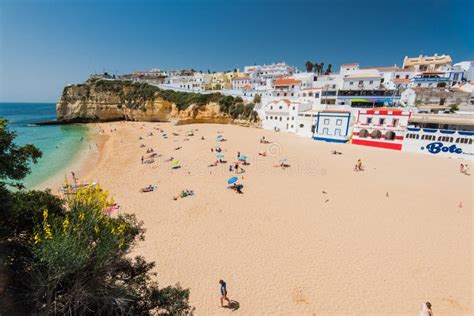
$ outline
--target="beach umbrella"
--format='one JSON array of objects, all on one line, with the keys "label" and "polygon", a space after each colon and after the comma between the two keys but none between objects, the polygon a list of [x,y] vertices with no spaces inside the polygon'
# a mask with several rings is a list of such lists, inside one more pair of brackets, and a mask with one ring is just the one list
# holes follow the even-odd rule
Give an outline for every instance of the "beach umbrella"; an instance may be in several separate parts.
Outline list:
[{"label": "beach umbrella", "polygon": [[224,157],[224,155],[222,154],[218,154],[217,153],[216,158],[221,159],[225,158]]},{"label": "beach umbrella", "polygon": [[216,136],[218,137],[217,138],[218,140],[222,138],[222,135],[220,134]]},{"label": "beach umbrella", "polygon": [[170,165],[174,167],[175,166],[179,165],[179,161],[175,160],[171,161]]},{"label": "beach umbrella", "polygon": [[279,162],[285,162],[289,159],[286,158],[282,158],[284,159],[280,159]]},{"label": "beach umbrella", "polygon": [[248,158],[246,157],[248,156],[242,155],[240,157],[239,155],[239,160],[244,161]]},{"label": "beach umbrella", "polygon": [[234,177],[236,176],[229,178],[227,182],[228,184],[232,184],[236,182],[238,179],[238,177]]}]

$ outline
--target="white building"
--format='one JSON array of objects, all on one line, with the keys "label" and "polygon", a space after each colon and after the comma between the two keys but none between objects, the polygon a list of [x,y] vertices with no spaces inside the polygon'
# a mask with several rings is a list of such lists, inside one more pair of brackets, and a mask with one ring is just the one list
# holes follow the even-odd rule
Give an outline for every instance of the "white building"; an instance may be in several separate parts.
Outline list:
[{"label": "white building", "polygon": [[311,109],[311,105],[302,103],[294,100],[286,99],[281,99],[279,100],[275,100],[263,105],[262,109],[262,127],[265,129],[280,131],[288,131],[295,132],[295,129],[298,116],[298,113]]},{"label": "white building", "polygon": [[361,70],[352,72],[344,75],[343,80],[343,90],[371,90],[380,89],[381,79],[382,79],[381,75],[379,71],[375,69],[371,69],[367,70]]},{"label": "white building", "polygon": [[474,61],[465,61],[461,62],[454,64],[454,66],[463,70],[464,72],[464,78],[469,82],[474,82]]},{"label": "white building", "polygon": [[336,142],[345,143],[349,138],[351,133],[350,130],[351,111],[328,110],[324,110],[317,113],[316,118],[316,126],[314,130],[313,139],[321,141],[332,142]]},{"label": "white building", "polygon": [[245,86],[250,86],[251,84],[251,79],[248,77],[237,77],[232,79],[231,86],[233,90],[237,90],[241,89]]}]

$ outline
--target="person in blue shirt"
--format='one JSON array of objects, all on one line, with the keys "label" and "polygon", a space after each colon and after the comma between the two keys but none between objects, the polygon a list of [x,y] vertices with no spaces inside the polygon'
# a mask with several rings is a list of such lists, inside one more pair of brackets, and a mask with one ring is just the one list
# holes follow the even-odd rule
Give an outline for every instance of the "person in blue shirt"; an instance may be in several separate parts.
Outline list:
[{"label": "person in blue shirt", "polygon": [[222,308],[223,307],[224,307],[223,303],[225,299],[229,305],[230,303],[229,297],[228,299],[227,297],[227,293],[226,282],[224,280],[220,280],[219,282],[220,286],[221,297],[220,299]]}]

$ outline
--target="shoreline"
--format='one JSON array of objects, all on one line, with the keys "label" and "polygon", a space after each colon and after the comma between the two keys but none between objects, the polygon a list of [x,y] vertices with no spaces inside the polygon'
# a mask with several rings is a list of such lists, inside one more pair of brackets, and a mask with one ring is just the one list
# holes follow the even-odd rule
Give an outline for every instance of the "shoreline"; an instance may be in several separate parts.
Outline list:
[{"label": "shoreline", "polygon": [[[109,137],[110,136],[102,135],[98,130],[98,123],[93,123],[84,125],[88,128],[85,137],[86,137],[86,141],[70,160],[67,164],[55,173],[39,183],[30,189],[41,190],[50,189],[53,194],[61,195],[59,189],[63,184],[66,176],[70,184],[72,181],[71,171],[74,171],[79,182],[87,180],[89,174],[93,173],[94,169],[104,152],[103,147]],[[95,149],[92,145],[96,144]]]},{"label": "shoreline", "polygon": [[[215,284],[220,277],[228,281],[230,297],[242,304],[236,314],[323,314],[352,313],[368,315],[417,313],[420,303],[430,299],[439,314],[467,315],[474,310],[470,298],[471,281],[472,217],[471,177],[459,174],[459,160],[355,145],[318,142],[291,134],[225,124],[200,124],[177,126],[170,123],[138,122],[115,122],[94,125],[105,130],[103,135],[98,135],[100,154],[75,172],[81,180],[98,182],[121,207],[119,213],[134,213],[146,228],[145,241],[138,243],[131,255],[141,255],[150,261],[155,261],[160,284],[164,286],[179,283],[191,290],[190,299],[198,314],[231,314],[217,306],[218,298],[214,297]],[[245,173],[237,175],[244,186],[244,194],[238,195],[226,188],[227,179],[233,174],[227,169],[238,151],[248,156],[250,163]],[[209,168],[216,154],[209,149],[217,145],[221,146],[228,164]],[[148,148],[153,148],[159,155],[152,164],[141,164],[140,159]],[[173,197],[182,189],[194,190],[195,195],[174,201]],[[364,172],[353,172],[354,162],[361,157],[366,168]],[[173,170],[167,161],[171,155],[181,162],[181,169]],[[273,166],[286,157],[291,167],[285,170]],[[140,193],[140,188],[151,184],[157,186],[157,192]],[[216,143],[216,132],[220,130],[228,141]],[[267,145],[259,144],[258,139],[263,136],[273,142]],[[440,185],[445,182],[454,184],[440,191]],[[336,156],[330,153],[334,148],[344,154]],[[263,149],[267,152],[266,158],[256,154]],[[189,130],[194,130],[194,136],[186,137]],[[165,129],[167,138],[156,128]]]}]

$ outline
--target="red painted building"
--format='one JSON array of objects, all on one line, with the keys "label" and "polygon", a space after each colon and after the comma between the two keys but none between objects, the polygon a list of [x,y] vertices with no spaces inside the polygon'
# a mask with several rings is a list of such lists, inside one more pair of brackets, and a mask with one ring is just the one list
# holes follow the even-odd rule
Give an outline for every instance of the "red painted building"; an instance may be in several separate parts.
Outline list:
[{"label": "red painted building", "polygon": [[408,121],[411,116],[411,112],[396,108],[375,108],[373,109],[360,110],[357,115],[356,121],[353,127],[353,133],[352,142],[353,144],[397,150],[401,150],[406,132],[406,128],[408,125]]}]

